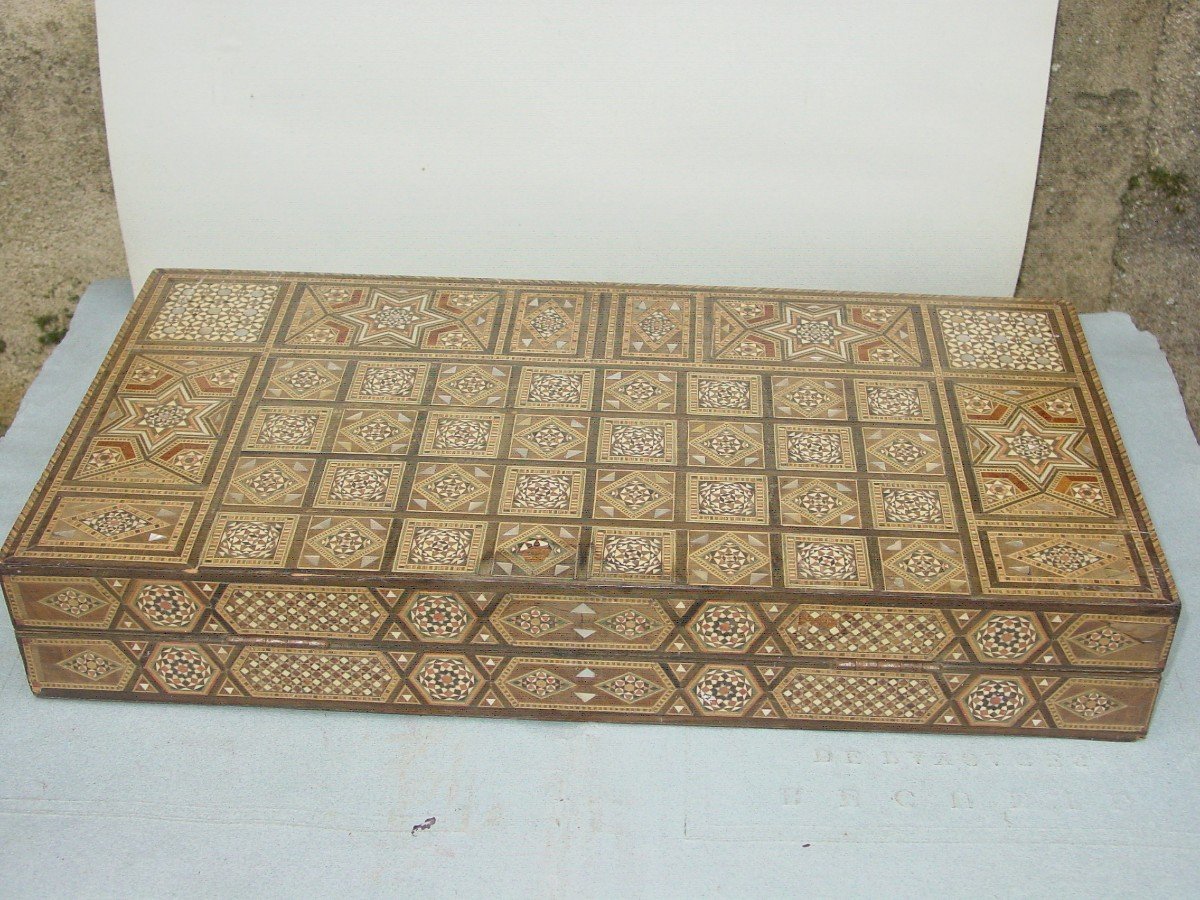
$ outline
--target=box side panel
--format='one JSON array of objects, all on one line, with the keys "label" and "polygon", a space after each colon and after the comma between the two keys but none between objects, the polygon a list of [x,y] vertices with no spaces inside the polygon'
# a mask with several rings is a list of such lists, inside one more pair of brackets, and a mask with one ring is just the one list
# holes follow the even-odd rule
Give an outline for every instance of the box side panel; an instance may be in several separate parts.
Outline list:
[{"label": "box side panel", "polygon": [[1155,527],[1147,509],[1146,503],[1122,436],[1117,426],[1111,406],[1101,381],[1077,311],[1071,303],[1062,302],[1062,306],[1071,324],[1070,333],[1064,337],[1074,343],[1082,365],[1082,373],[1096,395],[1103,426],[1117,459],[1113,474],[1126,482],[1128,495],[1135,505],[1144,539],[1149,546],[1157,574],[1164,584],[1166,596],[1174,603],[1178,603],[1178,591]]},{"label": "box side panel", "polygon": [[1162,671],[1175,632],[1175,616],[1161,609],[1135,615],[1127,609],[1106,610],[1063,603],[1033,607],[979,603],[951,606],[879,601],[696,599],[626,592],[610,595],[557,592],[547,589],[475,591],[415,587],[383,589],[351,584],[305,584],[257,581],[221,582],[167,579],[28,574],[6,576],[4,586],[17,627],[30,634],[42,631],[129,635],[152,641],[156,634],[203,640],[228,637],[350,648],[368,646],[402,650],[486,647],[517,652],[602,654],[671,661],[704,658],[749,662],[789,660],[877,666],[916,664],[1043,670],[1063,669],[1150,673]]},{"label": "box side panel", "polygon": [[722,661],[675,663],[623,656],[559,655],[490,648],[459,648],[389,651],[374,647],[342,649],[228,638],[203,641],[21,634],[32,690],[45,695],[368,710],[391,712],[598,721],[1037,735],[1127,740],[1145,736],[1159,681],[1156,676],[1080,673],[1045,674],[900,665],[885,669]]}]

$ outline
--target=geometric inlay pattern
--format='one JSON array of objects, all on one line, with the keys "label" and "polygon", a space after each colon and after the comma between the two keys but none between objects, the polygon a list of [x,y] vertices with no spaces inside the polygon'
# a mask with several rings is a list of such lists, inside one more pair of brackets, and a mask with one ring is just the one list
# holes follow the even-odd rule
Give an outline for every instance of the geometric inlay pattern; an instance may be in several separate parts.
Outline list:
[{"label": "geometric inlay pattern", "polygon": [[968,712],[976,721],[986,724],[1000,724],[1014,719],[1029,703],[1029,697],[1021,681],[1014,679],[984,679],[977,682],[964,698],[964,704]]},{"label": "geometric inlay pattern", "polygon": [[828,606],[816,607],[806,606],[798,611],[786,624],[783,630],[785,640],[797,655],[852,657],[875,659],[933,659],[949,642],[952,632],[944,615],[936,609],[922,612],[884,608],[867,611],[844,611]]},{"label": "geometric inlay pattern", "polygon": [[461,656],[426,656],[416,670],[413,679],[417,686],[431,702],[439,704],[460,704],[468,702],[479,686],[480,679],[478,673],[467,659]]},{"label": "geometric inlay pattern", "polygon": [[863,538],[850,536],[797,533],[784,534],[784,584],[793,587],[823,587],[847,590],[862,590],[871,587],[872,580],[866,544]]},{"label": "geometric inlay pattern", "polygon": [[373,636],[386,612],[367,589],[325,587],[317,589],[267,585],[233,584],[225,590],[217,604],[217,610],[237,633],[282,636],[344,637],[366,639]]},{"label": "geometric inlay pattern", "polygon": [[248,343],[257,341],[274,306],[279,284],[241,283],[214,279],[195,283],[182,282],[174,286],[145,334],[149,340],[168,342]]},{"label": "geometric inlay pattern", "polygon": [[876,526],[881,529],[948,531],[954,528],[952,509],[953,503],[948,485],[944,482],[872,481],[871,486],[872,510]]},{"label": "geometric inlay pattern", "polygon": [[674,484],[674,474],[639,470],[598,470],[595,479],[595,496],[594,517],[599,518],[640,519],[671,519],[674,514],[675,489]]},{"label": "geometric inlay pattern", "polygon": [[771,582],[771,548],[764,535],[753,532],[726,532],[688,531],[688,582],[692,584],[765,585]]},{"label": "geometric inlay pattern", "polygon": [[720,651],[744,650],[763,627],[760,620],[749,604],[706,603],[691,625],[691,629],[699,644],[706,649]]},{"label": "geometric inlay pattern", "polygon": [[121,669],[120,664],[94,651],[89,650],[73,655],[57,663],[60,667],[88,680],[98,681]]},{"label": "geometric inlay pattern", "polygon": [[941,690],[931,675],[900,675],[885,673],[851,675],[836,675],[814,670],[799,670],[788,676],[775,691],[787,715],[818,720],[828,719],[879,722],[925,722],[936,709],[943,697]]},{"label": "geometric inlay pattern", "polygon": [[1104,716],[1124,708],[1126,704],[1100,691],[1094,689],[1056,701],[1058,706],[1072,713],[1082,719],[1090,721]]},{"label": "geometric inlay pattern", "polygon": [[192,593],[181,584],[155,582],[146,584],[139,589],[133,600],[132,605],[151,628],[165,630],[187,630],[192,624],[201,611],[201,605]]},{"label": "geometric inlay pattern", "polygon": [[1112,520],[1117,514],[1077,391],[1058,385],[1031,387],[1026,385],[974,383],[954,387],[958,410],[968,428],[970,468],[977,489],[980,512],[987,515]]},{"label": "geometric inlay pattern", "polygon": [[1017,371],[1059,373],[1065,369],[1050,313],[1030,311],[978,310],[960,307],[938,309],[948,362],[955,369],[997,369]]},{"label": "geometric inlay pattern", "polygon": [[149,669],[166,690],[172,693],[201,694],[209,689],[218,673],[216,667],[198,644],[165,644],[158,647],[149,664]]},{"label": "geometric inlay pattern", "polygon": [[785,524],[831,527],[860,527],[862,522],[858,501],[858,490],[855,482],[848,480],[781,477],[779,481],[780,520]]},{"label": "geometric inlay pattern", "polygon": [[81,618],[98,609],[106,606],[109,602],[92,594],[73,588],[64,589],[43,598],[39,601],[41,604],[73,618]]},{"label": "geometric inlay pattern", "polygon": [[437,641],[454,641],[460,638],[468,626],[475,620],[475,616],[460,598],[452,594],[424,593],[419,591],[409,600],[404,609],[404,617],[421,638]]},{"label": "geometric inlay pattern", "polygon": [[691,691],[702,711],[707,714],[718,715],[737,715],[742,713],[761,693],[747,670],[742,667],[723,667],[711,666],[705,668],[702,673],[691,686]]},{"label": "geometric inlay pattern", "polygon": [[239,655],[232,672],[246,691],[253,697],[273,697],[364,702],[381,702],[387,700],[398,680],[398,676],[382,652],[346,650],[333,652],[321,650],[269,648],[254,648]]},{"label": "geometric inlay pattern", "polygon": [[988,618],[974,633],[974,643],[981,657],[992,660],[1014,661],[1024,658],[1041,641],[1041,631],[1032,616],[1019,614],[997,614]]}]

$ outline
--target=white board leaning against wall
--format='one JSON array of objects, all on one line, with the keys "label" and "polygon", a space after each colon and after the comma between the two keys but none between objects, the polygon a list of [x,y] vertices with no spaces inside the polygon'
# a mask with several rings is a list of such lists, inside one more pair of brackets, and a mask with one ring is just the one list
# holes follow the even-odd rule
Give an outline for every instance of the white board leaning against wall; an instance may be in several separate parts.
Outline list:
[{"label": "white board leaning against wall", "polygon": [[156,265],[727,284],[978,294],[1011,294],[1022,254],[1035,176],[1056,6],[1052,0],[1018,0],[1000,5],[963,0],[692,4],[676,0],[591,4],[506,0],[478,3],[270,0],[250,4],[188,0],[99,0],[97,7],[104,98],[115,185],[132,278],[138,286]]}]

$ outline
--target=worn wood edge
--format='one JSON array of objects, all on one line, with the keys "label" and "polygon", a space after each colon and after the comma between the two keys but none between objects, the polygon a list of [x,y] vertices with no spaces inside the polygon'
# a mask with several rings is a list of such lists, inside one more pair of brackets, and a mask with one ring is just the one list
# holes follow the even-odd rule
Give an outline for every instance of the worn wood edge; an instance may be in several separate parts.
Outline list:
[{"label": "worn wood edge", "polygon": [[928,726],[886,726],[869,723],[824,722],[815,720],[731,720],[716,718],[671,717],[663,715],[633,719],[616,714],[590,712],[586,715],[570,715],[540,711],[508,709],[493,711],[475,709],[464,711],[422,705],[393,709],[368,703],[238,698],[169,698],[165,696],[128,693],[112,696],[80,691],[44,688],[35,692],[39,698],[78,700],[93,702],[140,702],[208,707],[221,706],[306,710],[329,712],[370,712],[382,715],[412,715],[553,723],[564,725],[593,722],[629,726],[677,726],[755,728],[791,731],[969,735],[979,737],[995,736],[1087,740],[1120,743],[1138,742],[1148,738],[1147,728],[1134,732],[1078,731],[1055,728],[1038,729],[988,728],[977,726],[942,726],[935,732]]}]

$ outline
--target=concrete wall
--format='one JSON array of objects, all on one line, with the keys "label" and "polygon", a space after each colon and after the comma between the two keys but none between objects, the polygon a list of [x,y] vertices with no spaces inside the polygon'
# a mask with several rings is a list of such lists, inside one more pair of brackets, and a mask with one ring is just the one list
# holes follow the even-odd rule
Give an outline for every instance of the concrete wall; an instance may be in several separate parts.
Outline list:
[{"label": "concrete wall", "polygon": [[[1200,140],[1196,128],[1200,89],[1200,5],[1182,0],[1061,0],[1036,197],[1018,294],[1068,297],[1084,310],[1123,309],[1160,337],[1182,385],[1194,424],[1200,413],[1200,307],[1189,291],[1200,279],[1200,215],[1193,192],[1200,190]],[[7,426],[25,388],[68,318],[74,297],[92,279],[126,274],[106,155],[92,8],[88,0],[0,0],[0,311],[0,430]]]}]

